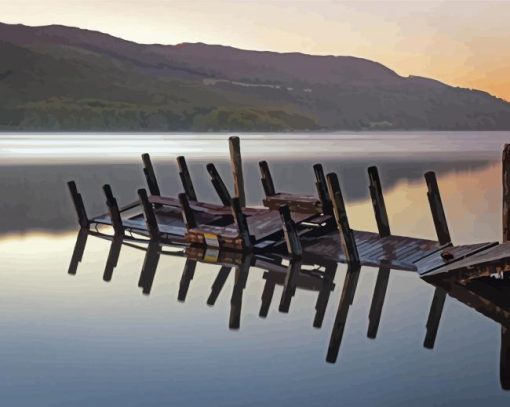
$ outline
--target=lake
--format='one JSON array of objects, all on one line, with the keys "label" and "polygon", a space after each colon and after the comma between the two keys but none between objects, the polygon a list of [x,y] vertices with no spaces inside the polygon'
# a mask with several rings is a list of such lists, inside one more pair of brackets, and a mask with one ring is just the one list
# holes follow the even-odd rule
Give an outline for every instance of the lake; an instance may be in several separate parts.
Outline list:
[{"label": "lake", "polygon": [[[0,228],[0,274],[2,283],[0,325],[0,388],[4,405],[143,406],[162,405],[254,406],[263,405],[422,405],[508,405],[510,397],[500,379],[501,344],[505,329],[493,319],[451,296],[446,297],[434,339],[427,337],[427,323],[436,288],[411,272],[391,270],[378,325],[369,327],[369,315],[380,270],[363,266],[356,285],[350,287],[353,297],[346,316],[335,362],[326,361],[332,332],[338,332],[337,315],[346,310],[340,301],[348,281],[345,264],[338,265],[321,327],[314,327],[318,291],[297,288],[288,313],[277,310],[283,287],[277,283],[266,317],[260,317],[261,299],[267,279],[264,270],[252,267],[239,301],[234,270],[224,274],[225,282],[213,306],[207,304],[221,266],[197,263],[184,299],[181,276],[187,259],[165,254],[160,258],[149,296],[137,286],[146,253],[124,244],[110,282],[102,280],[111,243],[89,235],[76,275],[67,274],[79,231],[65,182],[76,179],[90,216],[106,211],[101,186],[110,182],[120,204],[132,201],[144,183],[139,155],[151,152],[164,195],[181,193],[175,156],[186,155],[199,200],[219,203],[204,165],[213,160],[229,186],[233,184],[228,161],[228,134],[118,134],[0,134],[0,178],[2,186]],[[313,164],[318,162],[339,175],[352,228],[377,231],[368,190],[367,166],[378,165],[393,234],[436,239],[423,176],[426,171],[436,171],[452,238],[456,244],[501,240],[501,155],[504,143],[510,142],[510,132],[389,132],[381,133],[240,134],[248,204],[260,205],[263,194],[257,162],[268,159],[277,190],[314,194]],[[233,305],[240,306],[239,329],[232,329],[229,318]]]}]

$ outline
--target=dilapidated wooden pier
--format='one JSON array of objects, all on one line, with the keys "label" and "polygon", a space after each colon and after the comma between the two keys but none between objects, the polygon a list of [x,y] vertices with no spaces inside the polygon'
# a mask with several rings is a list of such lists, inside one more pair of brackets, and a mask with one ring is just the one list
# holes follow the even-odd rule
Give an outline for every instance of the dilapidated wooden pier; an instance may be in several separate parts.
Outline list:
[{"label": "dilapidated wooden pier", "polygon": [[335,173],[325,174],[321,163],[313,166],[317,195],[311,196],[277,191],[268,163],[264,160],[259,163],[262,184],[265,194],[262,207],[246,207],[240,143],[239,137],[230,137],[229,143],[234,185],[233,197],[213,163],[206,165],[212,183],[222,205],[199,202],[184,156],[176,157],[183,191],[176,197],[162,196],[154,167],[148,154],[142,154],[143,169],[148,189],[138,189],[138,200],[120,207],[109,184],[103,186],[107,209],[105,213],[89,218],[82,197],[73,181],[68,183],[80,226],[86,229],[104,230],[105,226],[113,230],[113,235],[163,244],[180,244],[192,247],[201,247],[216,253],[232,251],[247,253],[274,253],[287,258],[298,259],[310,257],[320,257],[328,260],[362,266],[384,267],[412,271],[425,275],[470,269],[481,266],[489,273],[509,270],[510,246],[505,242],[510,239],[510,162],[509,145],[505,147],[503,158],[504,243],[487,242],[465,245],[453,245],[451,239],[436,177],[433,172],[426,173],[427,195],[438,240],[432,240],[392,235],[378,170],[375,166],[368,169],[369,190],[378,230],[374,232],[353,230],[350,226],[346,207],[338,177]]}]

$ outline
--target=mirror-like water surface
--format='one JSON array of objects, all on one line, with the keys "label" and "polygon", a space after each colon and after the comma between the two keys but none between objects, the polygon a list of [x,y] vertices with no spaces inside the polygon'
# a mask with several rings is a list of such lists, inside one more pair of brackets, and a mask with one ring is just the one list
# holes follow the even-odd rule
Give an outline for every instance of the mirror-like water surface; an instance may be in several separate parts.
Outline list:
[{"label": "mirror-like water surface", "polygon": [[[204,167],[212,159],[231,186],[226,135],[180,136],[175,141],[171,135],[28,135],[0,137],[0,177],[2,185],[0,228],[0,276],[2,283],[0,326],[0,388],[5,405],[263,405],[455,405],[507,405],[510,395],[503,388],[509,336],[499,322],[458,299],[446,294],[441,313],[441,292],[411,272],[393,270],[385,274],[365,266],[355,274],[339,263],[327,289],[312,276],[302,276],[286,313],[280,311],[284,277],[253,266],[245,274],[197,261],[192,271],[189,258],[162,254],[152,276],[141,275],[147,252],[121,244],[116,267],[104,282],[105,267],[112,252],[111,242],[90,235],[86,240],[82,259],[73,276],[68,272],[79,229],[64,182],[75,178],[84,196],[89,215],[105,211],[101,185],[111,183],[121,204],[132,200],[144,182],[138,158],[142,152],[152,152],[164,194],[172,195],[181,192],[174,158],[184,152],[201,201],[218,202]],[[453,242],[461,244],[501,239],[501,150],[510,133],[384,133],[380,134],[321,134],[311,142],[314,135],[241,135],[248,203],[259,206],[263,194],[256,161],[269,159],[277,189],[295,192],[314,193],[312,164],[322,161],[326,170],[338,172],[344,192],[352,228],[376,231],[369,194],[366,167],[378,164],[393,233],[436,239],[422,174],[429,170],[436,170]],[[143,293],[138,281],[150,279],[149,295]],[[320,324],[316,318],[322,305],[325,313]],[[269,297],[267,286],[273,284],[274,290]]]}]

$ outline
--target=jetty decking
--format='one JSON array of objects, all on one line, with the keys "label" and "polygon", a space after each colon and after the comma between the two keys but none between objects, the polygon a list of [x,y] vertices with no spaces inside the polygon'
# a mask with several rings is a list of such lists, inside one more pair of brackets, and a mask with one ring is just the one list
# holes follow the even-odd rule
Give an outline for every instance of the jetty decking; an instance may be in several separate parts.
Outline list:
[{"label": "jetty decking", "polygon": [[[313,165],[317,196],[313,196],[276,191],[268,163],[264,160],[259,163],[262,184],[265,194],[262,207],[246,207],[239,137],[231,137],[229,141],[235,196],[231,195],[213,163],[206,165],[212,184],[222,204],[218,205],[198,201],[193,183],[184,156],[176,158],[183,192],[176,197],[162,196],[153,166],[148,154],[142,154],[143,167],[148,189],[138,189],[139,200],[120,208],[109,184],[103,186],[108,212],[92,218],[88,217],[80,194],[74,182],[68,183],[81,227],[99,229],[104,226],[111,226],[116,236],[145,239],[162,243],[204,247],[222,251],[234,251],[259,253],[270,252],[296,259],[313,256],[360,266],[386,267],[417,272],[422,275],[471,269],[483,265],[487,273],[510,270],[510,245],[487,242],[456,246],[452,244],[435,174],[431,172],[424,174],[428,190],[427,195],[437,236],[437,241],[392,235],[378,171],[376,167],[368,168],[369,190],[378,232],[355,231],[350,228],[345,204],[337,175],[333,173],[325,175],[321,164]],[[510,208],[510,149],[506,145],[503,157],[504,179],[504,240],[510,240],[509,212]]]}]

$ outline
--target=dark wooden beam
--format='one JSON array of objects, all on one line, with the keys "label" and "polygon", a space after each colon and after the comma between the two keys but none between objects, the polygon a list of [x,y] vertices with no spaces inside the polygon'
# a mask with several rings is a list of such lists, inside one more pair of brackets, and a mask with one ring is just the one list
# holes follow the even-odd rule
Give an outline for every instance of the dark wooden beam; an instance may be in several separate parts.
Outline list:
[{"label": "dark wooden beam", "polygon": [[437,236],[440,245],[451,243],[451,239],[443,206],[441,198],[435,173],[431,171],[425,174],[426,181],[428,190],[427,194]]},{"label": "dark wooden beam", "polygon": [[241,315],[243,292],[245,288],[252,260],[252,254],[247,254],[243,259],[241,264],[235,269],[235,280],[230,303],[231,305],[229,319],[229,329],[236,330],[240,328]]},{"label": "dark wooden beam", "polygon": [[108,282],[111,281],[114,269],[117,265],[123,241],[124,235],[118,235],[113,237],[110,248],[105,268],[103,276],[103,280]]},{"label": "dark wooden beam", "polygon": [[184,191],[190,201],[197,201],[197,198],[193,184],[188,168],[186,161],[184,156],[178,156],[177,161],[179,170],[179,174]]},{"label": "dark wooden beam", "polygon": [[331,292],[334,286],[334,279],[336,272],[338,263],[334,262],[329,262],[325,264],[326,269],[322,278],[322,283],[317,300],[315,307],[316,311],[313,323],[313,328],[321,328],[329,300]]},{"label": "dark wooden beam", "polygon": [[191,281],[194,277],[197,261],[192,259],[187,258],[185,264],[184,269],[181,277],[178,294],[178,302],[185,302]]},{"label": "dark wooden beam", "polygon": [[79,225],[83,228],[89,228],[89,222],[81,194],[78,192],[76,184],[74,181],[69,181],[67,184],[69,189],[74,206],[77,214]]},{"label": "dark wooden beam", "polygon": [[380,237],[390,236],[391,234],[388,217],[382,189],[378,171],[377,167],[373,166],[368,168],[369,181],[370,183],[369,189],[377,225]]},{"label": "dark wooden beam", "polygon": [[348,263],[355,264],[359,264],[359,257],[355,239],[354,233],[350,227],[349,224],[344,201],[336,173],[329,173],[327,177],[328,190],[329,196],[332,202],[333,210],[340,236],[341,245],[345,256]]},{"label": "dark wooden beam", "polygon": [[142,288],[142,294],[149,295],[151,291],[155,275],[159,261],[161,248],[160,244],[157,241],[151,240],[148,245],[143,264],[142,269],[139,280],[138,286]]},{"label": "dark wooden beam", "polygon": [[328,194],[327,184],[322,165],[318,163],[313,166],[316,181],[315,182],[317,193],[322,205],[322,212],[326,214],[332,214],[332,204]]},{"label": "dark wooden beam", "polygon": [[73,252],[68,271],[68,274],[75,275],[77,271],[78,266],[81,261],[83,257],[84,252],[88,236],[88,229],[84,228],[80,228],[79,232],[78,232],[76,241]]},{"label": "dark wooden beam", "polygon": [[267,162],[265,161],[260,161],[259,166],[261,174],[261,180],[262,184],[266,197],[274,196],[276,193],[271,173]]},{"label": "dark wooden beam", "polygon": [[261,298],[261,306],[259,312],[259,316],[262,318],[266,318],[268,314],[274,293],[276,283],[271,279],[270,273],[266,273],[267,278],[266,279],[263,291]]},{"label": "dark wooden beam", "polygon": [[501,328],[501,333],[500,356],[500,385],[503,390],[510,390],[510,328],[502,325]]},{"label": "dark wooden beam", "polygon": [[231,196],[228,190],[213,163],[208,163],[206,167],[211,177],[211,181],[221,201],[224,206],[230,206]]},{"label": "dark wooden beam", "polygon": [[502,226],[503,230],[503,242],[510,240],[510,144],[505,144],[502,157],[502,162],[503,202],[503,220],[502,218],[503,224]]},{"label": "dark wooden beam", "polygon": [[279,209],[283,227],[284,235],[289,255],[293,257],[298,258],[302,257],[303,251],[300,239],[297,230],[296,224],[292,219],[290,210],[288,205],[282,205]]},{"label": "dark wooden beam", "polygon": [[146,180],[149,191],[151,195],[161,196],[160,190],[154,170],[151,160],[150,155],[146,153],[142,155],[142,159],[144,167],[143,170]]},{"label": "dark wooden beam", "polygon": [[153,206],[149,201],[146,190],[144,189],[139,189],[138,193],[144,214],[145,219],[147,227],[151,240],[159,240],[159,229]]},{"label": "dark wooden beam", "polygon": [[243,174],[241,154],[240,145],[240,140],[238,136],[233,136],[229,138],[229,146],[231,162],[232,169],[233,173],[234,185],[235,196],[239,198],[241,207],[246,207],[246,199],[245,195]]},{"label": "dark wooden beam", "polygon": [[249,232],[248,224],[246,220],[246,216],[243,213],[241,208],[240,199],[236,197],[237,198],[232,198],[231,203],[231,208],[233,217],[236,225],[238,229],[239,235],[242,241],[244,249],[252,249],[252,244]]},{"label": "dark wooden beam", "polygon": [[367,335],[368,338],[374,339],[376,338],[381,316],[388,285],[390,273],[390,268],[386,267],[380,267],[377,277],[376,282],[369,313],[369,323]]},{"label": "dark wooden beam", "polygon": [[214,306],[215,303],[221,291],[224,286],[229,275],[231,271],[231,267],[222,266],[212,286],[210,295],[207,300],[207,305]]},{"label": "dark wooden beam", "polygon": [[187,195],[184,193],[182,193],[178,195],[178,196],[181,206],[181,210],[183,218],[185,225],[188,230],[196,227],[197,226],[197,222],[193,211],[189,203]]},{"label": "dark wooden beam", "polygon": [[112,223],[114,229],[115,235],[120,236],[124,234],[124,229],[117,201],[112,192],[111,188],[109,184],[105,184],[103,187],[103,190],[106,197],[106,202]]},{"label": "dark wooden beam", "polygon": [[424,347],[429,349],[433,349],[437,335],[438,329],[442,314],[447,294],[442,288],[436,287],[430,309],[428,319],[426,325],[426,336],[424,342]]}]

